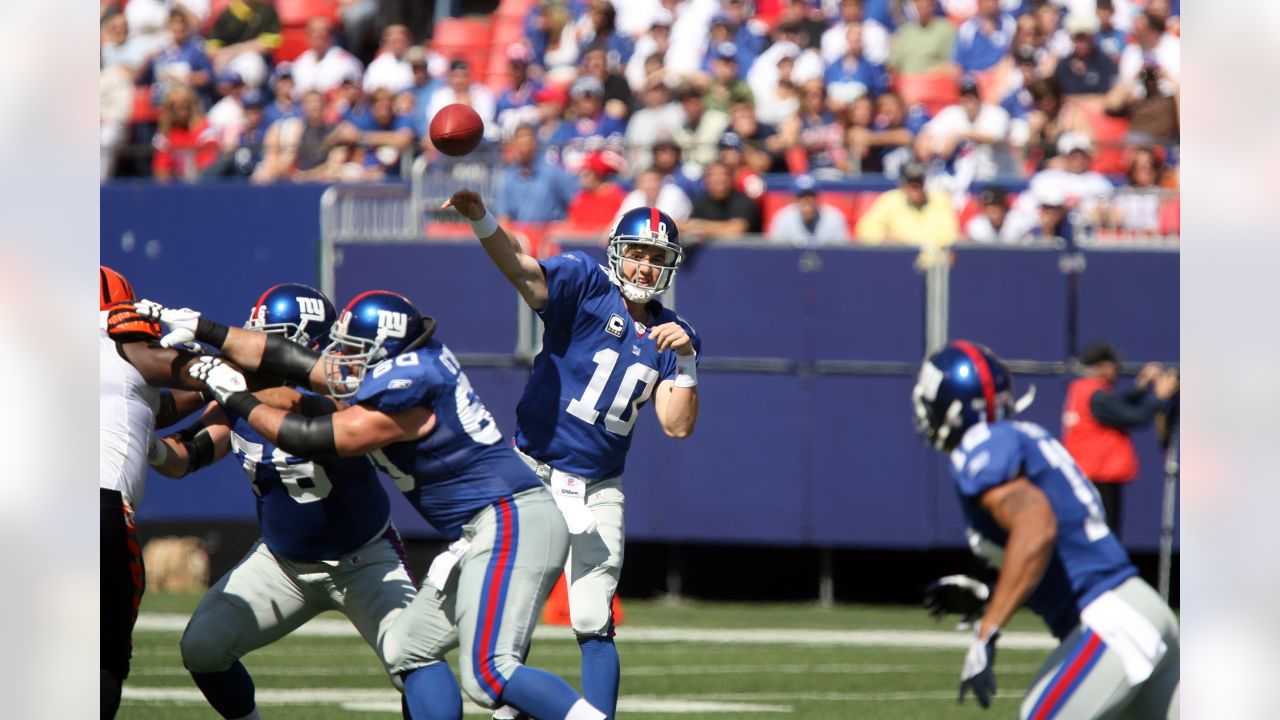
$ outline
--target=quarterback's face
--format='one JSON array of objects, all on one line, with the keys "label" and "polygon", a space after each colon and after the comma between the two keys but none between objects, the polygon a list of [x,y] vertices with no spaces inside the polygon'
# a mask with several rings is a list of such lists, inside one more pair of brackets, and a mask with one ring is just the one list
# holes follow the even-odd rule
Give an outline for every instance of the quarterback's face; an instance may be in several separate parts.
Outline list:
[{"label": "quarterback's face", "polygon": [[627,280],[637,285],[648,287],[656,286],[661,270],[659,266],[665,259],[665,252],[660,248],[652,246],[636,245],[629,245],[623,254],[622,273]]}]

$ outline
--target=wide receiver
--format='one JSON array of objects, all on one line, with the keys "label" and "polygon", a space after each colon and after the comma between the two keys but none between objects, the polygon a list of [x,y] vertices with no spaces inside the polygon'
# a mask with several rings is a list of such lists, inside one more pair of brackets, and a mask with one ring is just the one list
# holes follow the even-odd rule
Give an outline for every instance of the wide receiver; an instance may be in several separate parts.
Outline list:
[{"label": "wide receiver", "polygon": [[133,520],[145,490],[147,457],[154,426],[175,423],[203,402],[197,392],[167,392],[159,387],[202,389],[201,385],[186,372],[199,358],[183,350],[160,347],[160,326],[135,312],[133,288],[123,276],[108,267],[100,266],[100,670],[101,716],[107,719],[116,716],[123,684],[129,673],[131,654],[131,635],[145,585],[145,575]]},{"label": "wide receiver", "polygon": [[475,192],[462,190],[446,202],[472,222],[473,229],[490,258],[544,323],[543,344],[519,404],[514,444],[526,463],[550,486],[570,529],[569,596],[571,623],[582,652],[582,686],[586,699],[613,718],[617,703],[620,662],[613,638],[612,603],[622,567],[624,540],[622,475],[633,428],[642,406],[652,397],[661,427],[670,438],[685,439],[693,432],[698,415],[697,368],[701,343],[688,322],[653,299],[669,287],[683,259],[676,222],[656,208],[637,208],[623,214],[608,236],[608,268],[575,251],[539,262],[500,227]]},{"label": "wide receiver", "polygon": [[[234,453],[249,479],[256,501],[262,536],[239,563],[209,590],[188,623],[180,644],[183,664],[212,707],[226,719],[259,719],[253,681],[239,658],[284,637],[323,611],[336,610],[345,614],[390,671],[396,658],[387,648],[386,637],[395,619],[416,595],[400,538],[390,519],[389,500],[368,457],[322,459],[315,462],[290,455],[257,433],[243,416],[212,402],[196,423],[164,439],[151,464],[165,476],[179,478]],[[327,296],[305,285],[287,282],[266,290],[253,307],[245,327],[315,349],[327,344],[336,313]],[[333,413],[335,401],[308,391],[278,386],[254,393],[264,403],[310,416]]]},{"label": "wide receiver", "polygon": [[231,365],[211,357],[192,372],[204,380],[223,407],[246,419],[255,432],[290,454],[316,462],[369,455],[396,484],[419,513],[453,544],[433,562],[426,584],[390,629],[388,643],[397,658],[392,670],[401,675],[407,708],[414,720],[461,720],[462,710],[458,686],[443,656],[458,646],[463,689],[476,703],[492,708],[506,703],[543,720],[600,720],[604,717],[559,677],[524,664],[538,613],[569,551],[565,525],[549,493],[509,447],[454,356],[435,336],[435,320],[423,316],[407,298],[388,291],[369,291],[352,299],[332,327],[330,344],[321,355],[276,336],[220,326],[189,310],[163,310],[159,317],[172,328],[166,342],[196,339],[219,348],[225,357],[245,368],[330,393],[353,403],[335,412],[310,417],[264,405],[248,390],[244,376]]},{"label": "wide receiver", "polygon": [[[985,346],[957,340],[924,361],[912,396],[918,432],[936,449],[950,454],[950,466],[966,519],[969,542],[975,553],[999,569],[998,578],[978,624],[961,673],[960,700],[970,689],[985,708],[996,691],[994,668],[996,646],[1002,627],[1023,603],[1043,618],[1061,643],[1038,671],[1019,711],[1023,719],[1125,717],[1176,718],[1178,714],[1179,642],[1176,618],[1156,592],[1139,577],[1123,548],[1106,525],[1097,493],[1061,444],[1039,425],[1011,420],[1015,412],[1012,377],[1006,366]],[[948,578],[933,588],[929,601],[942,607],[972,605],[971,599],[956,602],[972,584]]]}]

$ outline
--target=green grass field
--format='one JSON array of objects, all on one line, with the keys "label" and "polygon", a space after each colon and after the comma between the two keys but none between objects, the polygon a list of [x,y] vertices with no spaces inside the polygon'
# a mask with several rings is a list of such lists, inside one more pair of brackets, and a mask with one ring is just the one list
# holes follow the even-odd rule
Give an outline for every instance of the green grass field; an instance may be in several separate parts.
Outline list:
[{"label": "green grass field", "polygon": [[[971,698],[957,706],[955,693],[968,634],[934,622],[919,608],[852,605],[825,610],[806,604],[663,603],[654,601],[629,601],[618,641],[623,664],[620,716],[637,719],[766,720],[780,718],[986,718],[1010,716],[1053,641],[1036,618],[1024,612],[1014,619],[1001,646],[996,672],[1001,692],[990,712],[983,712]],[[345,618],[333,613],[318,619],[295,635],[251,654],[243,660],[255,679],[261,711],[268,719],[399,718],[399,698],[382,674],[373,653],[353,632],[345,633]],[[216,718],[182,667],[178,644],[182,626],[199,596],[151,594],[146,595],[134,641],[134,659],[120,717],[146,719]],[[543,628],[533,643],[530,664],[558,673],[576,686],[579,678],[579,651],[567,628]],[[478,706],[464,702],[468,716],[488,717]]]}]

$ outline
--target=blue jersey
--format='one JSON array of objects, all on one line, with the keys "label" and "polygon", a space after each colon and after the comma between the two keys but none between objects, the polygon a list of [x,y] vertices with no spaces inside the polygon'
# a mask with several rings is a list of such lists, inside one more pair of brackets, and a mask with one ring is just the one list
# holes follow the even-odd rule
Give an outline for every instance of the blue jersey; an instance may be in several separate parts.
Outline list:
[{"label": "blue jersey", "polygon": [[[390,522],[388,498],[371,463],[364,457],[311,461],[291,456],[262,437],[238,414],[224,407],[232,432],[232,447],[250,480],[257,499],[257,512],[264,542],[273,553],[288,560],[302,562],[337,559],[369,542]],[[315,394],[300,390],[306,396]]]},{"label": "blue jersey", "polygon": [[658,384],[676,374],[676,352],[669,350],[659,353],[648,333],[649,327],[674,321],[684,326],[700,356],[700,340],[685,319],[655,301],[649,303],[649,323],[634,322],[619,289],[611,282],[608,270],[581,252],[572,252],[542,261],[548,292],[547,304],[539,313],[544,323],[543,348],[534,361],[532,373],[517,408],[516,446],[531,456],[559,470],[598,480],[622,475],[635,421]]},{"label": "blue jersey", "polygon": [[474,390],[454,355],[440,342],[433,340],[422,348],[389,358],[371,368],[354,398],[354,402],[385,413],[395,413],[419,406],[433,410],[436,425],[423,439],[393,443],[369,455],[393,480],[419,513],[450,541],[460,536],[462,525],[487,506],[503,498],[541,485],[541,481],[503,440],[496,423]]},{"label": "blue jersey", "polygon": [[1044,618],[1054,636],[1064,638],[1078,624],[1080,611],[1099,595],[1137,573],[1127,554],[1105,523],[1097,491],[1085,478],[1063,446],[1039,426],[1031,423],[1003,421],[988,425],[982,424],[971,427],[951,457],[951,467],[968,526],[969,542],[975,553],[997,567],[1002,560],[1007,534],[977,501],[984,491],[1023,476],[1043,492],[1058,522],[1054,551],[1043,577],[1025,604]]}]

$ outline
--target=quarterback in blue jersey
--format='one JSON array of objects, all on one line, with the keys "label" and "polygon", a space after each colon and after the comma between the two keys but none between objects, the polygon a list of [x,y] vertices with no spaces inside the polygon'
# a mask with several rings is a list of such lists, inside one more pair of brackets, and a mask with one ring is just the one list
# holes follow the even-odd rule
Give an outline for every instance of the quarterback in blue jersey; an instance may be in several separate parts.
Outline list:
[{"label": "quarterback in blue jersey", "polygon": [[462,710],[458,686],[443,656],[457,646],[463,688],[474,701],[490,708],[508,704],[533,717],[557,720],[601,720],[605,717],[559,677],[523,664],[540,609],[569,552],[566,527],[549,492],[507,444],[452,353],[434,336],[435,320],[422,316],[407,298],[387,291],[369,291],[347,304],[330,331],[332,341],[321,354],[257,333],[246,332],[213,323],[188,310],[162,310],[159,316],[172,330],[161,343],[197,339],[219,348],[224,357],[247,369],[320,389],[351,403],[335,411],[310,417],[266,405],[247,390],[245,378],[233,365],[211,356],[190,372],[204,381],[223,407],[241,417],[267,441],[300,458],[323,462],[368,455],[395,483],[423,517],[453,543],[436,558],[416,599],[392,626],[387,643],[395,657],[392,669],[402,680],[407,710],[414,720],[459,720]]},{"label": "quarterback in blue jersey", "polygon": [[[260,435],[242,415],[212,402],[197,423],[163,440],[151,462],[160,473],[178,478],[234,453],[247,474],[256,498],[262,537],[239,563],[211,588],[189,621],[181,642],[182,661],[211,705],[225,718],[256,718],[254,685],[240,657],[281,638],[324,611],[337,610],[346,614],[390,671],[396,658],[386,650],[386,637],[399,613],[415,598],[414,584],[405,564],[403,545],[390,519],[388,498],[370,461],[364,457],[322,459],[314,462],[291,455]],[[300,284],[288,283],[271,287],[256,303],[245,327],[309,347],[324,346],[336,314],[331,302],[317,290]],[[334,412],[334,401],[306,390],[278,387],[259,391],[256,396],[265,403],[311,416]]]},{"label": "quarterback in blue jersey", "polygon": [[[984,708],[996,690],[994,671],[996,645],[1002,627],[1023,603],[1040,615],[1061,643],[1036,674],[1019,712],[1021,718],[1178,717],[1179,645],[1177,622],[1171,610],[1139,576],[1123,548],[1106,525],[1097,493],[1060,443],[1039,425],[1010,419],[1015,413],[1012,374],[994,353],[977,343],[956,340],[924,361],[912,396],[917,428],[923,439],[950,456],[950,469],[964,513],[971,549],[1000,570],[963,665],[959,699],[971,690]],[[925,601],[940,613],[974,602],[968,591],[986,589],[967,578],[952,576],[932,585]]]},{"label": "quarterback in blue jersey", "polygon": [[514,444],[525,460],[551,488],[570,530],[569,597],[571,623],[582,650],[582,686],[587,700],[613,717],[617,701],[620,665],[613,639],[612,603],[621,570],[624,544],[622,475],[631,435],[642,406],[652,398],[661,427],[670,438],[684,439],[693,432],[698,415],[697,366],[702,345],[689,323],[653,298],[669,287],[684,257],[675,221],[656,208],[637,208],[622,214],[609,235],[607,268],[582,253],[569,253],[538,262],[498,225],[474,191],[457,192],[448,203],[472,222],[473,229],[490,258],[544,323],[543,346],[518,406]]}]

